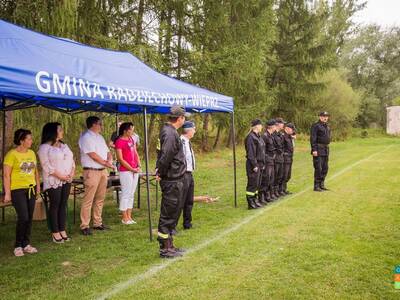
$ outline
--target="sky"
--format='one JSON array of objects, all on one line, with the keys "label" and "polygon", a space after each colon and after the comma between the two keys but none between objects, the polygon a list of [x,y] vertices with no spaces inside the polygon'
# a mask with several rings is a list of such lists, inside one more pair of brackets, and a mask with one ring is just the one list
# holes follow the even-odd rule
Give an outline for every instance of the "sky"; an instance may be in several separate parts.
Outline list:
[{"label": "sky", "polygon": [[386,27],[395,25],[400,26],[400,0],[368,0],[366,8],[359,12],[355,15],[354,20],[358,23],[366,24],[375,23],[382,26]]}]

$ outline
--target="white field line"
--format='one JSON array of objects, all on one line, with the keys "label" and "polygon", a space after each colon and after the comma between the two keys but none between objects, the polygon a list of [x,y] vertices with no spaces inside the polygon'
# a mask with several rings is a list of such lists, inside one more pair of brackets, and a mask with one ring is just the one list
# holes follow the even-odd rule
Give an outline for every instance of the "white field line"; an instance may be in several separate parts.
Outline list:
[{"label": "white field line", "polygon": [[[139,282],[151,277],[175,262],[183,260],[192,253],[196,252],[205,248],[211,244],[224,238],[231,233],[236,231],[248,223],[262,215],[273,208],[274,208],[291,199],[298,197],[311,190],[313,186],[309,186],[301,191],[280,200],[262,209],[257,210],[254,213],[235,225],[227,229],[213,237],[187,250],[184,256],[173,259],[166,259],[161,263],[153,266],[144,272],[136,275],[122,282],[115,285],[108,291],[96,298],[97,300],[107,299],[125,290],[131,286]],[[379,151],[365,158],[361,159],[330,176],[326,181],[331,181],[360,164],[389,149],[394,145],[390,145]]]}]

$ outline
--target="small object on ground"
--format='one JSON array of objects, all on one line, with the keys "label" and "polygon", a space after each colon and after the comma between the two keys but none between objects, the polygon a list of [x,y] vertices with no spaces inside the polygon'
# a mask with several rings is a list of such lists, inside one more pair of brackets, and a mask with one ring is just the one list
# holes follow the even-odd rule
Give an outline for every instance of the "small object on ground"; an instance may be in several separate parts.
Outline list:
[{"label": "small object on ground", "polygon": [[218,201],[221,198],[219,197],[214,197],[206,195],[204,196],[194,196],[194,202],[211,203]]}]

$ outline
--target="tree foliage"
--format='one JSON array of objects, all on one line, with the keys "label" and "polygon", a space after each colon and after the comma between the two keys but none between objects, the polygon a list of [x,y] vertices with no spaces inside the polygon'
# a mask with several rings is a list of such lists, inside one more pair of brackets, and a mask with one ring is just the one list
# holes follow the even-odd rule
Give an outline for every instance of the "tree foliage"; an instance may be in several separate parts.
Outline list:
[{"label": "tree foliage", "polygon": [[[157,70],[177,78],[233,97],[235,101],[236,124],[238,137],[242,136],[248,128],[250,120],[257,117],[265,120],[270,117],[279,116],[296,123],[300,130],[306,131],[315,117],[317,108],[332,108],[343,123],[352,124],[351,114],[344,110],[335,110],[335,102],[347,107],[348,102],[354,104],[354,92],[342,83],[343,77],[336,71],[329,71],[338,68],[338,62],[342,54],[351,52],[348,48],[344,51],[348,37],[352,32],[352,15],[364,6],[359,0],[217,0],[64,0],[0,0],[0,17],[7,20],[47,34],[55,35],[100,47],[129,51]],[[195,115],[198,131],[195,141],[198,146],[205,150],[231,142],[229,116],[223,114],[207,115]],[[85,115],[70,118],[54,112],[44,112],[36,108],[37,113],[22,118],[19,112],[15,114],[16,124],[42,124],[47,120],[61,118],[66,127],[83,121]],[[150,118],[150,141],[164,117],[155,115]],[[338,86],[350,96],[332,93],[332,86]],[[356,82],[352,68],[349,75],[354,88],[362,86]],[[140,117],[131,117],[139,125]],[[113,117],[109,117],[111,130]],[[389,43],[385,47],[395,47]]]}]

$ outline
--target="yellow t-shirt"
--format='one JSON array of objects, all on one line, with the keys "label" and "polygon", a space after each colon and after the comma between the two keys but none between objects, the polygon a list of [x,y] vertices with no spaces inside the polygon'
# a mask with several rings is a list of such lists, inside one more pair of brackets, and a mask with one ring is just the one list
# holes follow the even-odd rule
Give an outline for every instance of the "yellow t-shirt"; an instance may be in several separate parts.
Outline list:
[{"label": "yellow t-shirt", "polygon": [[30,185],[36,185],[35,176],[35,169],[37,165],[36,155],[33,150],[29,150],[25,153],[21,153],[12,148],[6,155],[4,159],[4,165],[12,167],[11,178],[11,190],[29,188]]}]

